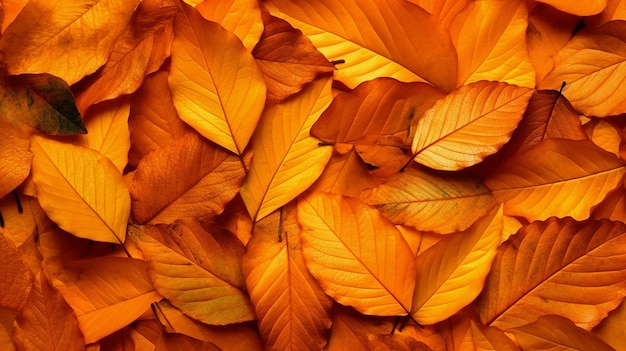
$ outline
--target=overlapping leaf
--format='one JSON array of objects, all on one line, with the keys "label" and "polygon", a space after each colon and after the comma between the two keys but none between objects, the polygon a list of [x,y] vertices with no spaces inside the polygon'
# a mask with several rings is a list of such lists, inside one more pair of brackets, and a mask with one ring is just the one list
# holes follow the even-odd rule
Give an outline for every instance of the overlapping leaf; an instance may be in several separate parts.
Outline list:
[{"label": "overlapping leaf", "polygon": [[181,118],[208,139],[237,154],[242,153],[254,131],[264,106],[266,89],[262,74],[250,52],[245,48],[237,37],[216,23],[205,20],[194,8],[181,4],[174,23],[174,40],[172,44],[171,72],[168,78],[176,108]]},{"label": "overlapping leaf", "polygon": [[415,266],[412,252],[397,229],[374,209],[358,200],[328,193],[312,193],[298,202],[298,218],[303,229],[302,238],[304,255],[308,269],[316,278],[326,293],[342,304],[352,306],[363,314],[384,315],[407,315],[411,305],[411,298],[415,284]]},{"label": "overlapping leaf", "polygon": [[18,311],[22,309],[26,303],[24,297],[28,295],[31,289],[32,281],[32,277],[27,267],[21,259],[18,251],[15,245],[5,234],[0,232],[0,250],[3,254],[0,257],[0,280],[2,283],[2,293],[0,296],[0,307],[6,307]]},{"label": "overlapping leaf", "polygon": [[620,304],[626,291],[626,282],[621,278],[626,270],[626,225],[618,222],[588,220],[584,222],[578,222],[570,218],[558,219],[554,217],[542,222],[534,222],[523,228],[500,247],[484,290],[478,300],[479,311],[482,323],[506,329],[530,323],[542,315],[555,314],[568,318],[582,328],[589,329],[598,324],[609,312]]},{"label": "overlapping leaf", "polygon": [[60,142],[35,135],[31,141],[31,150],[33,154],[33,181],[37,189],[37,198],[49,217],[62,228],[76,236],[93,240],[115,243],[124,243],[127,223],[130,213],[130,197],[128,189],[119,171],[111,161],[97,152],[88,148]]},{"label": "overlapping leaf", "polygon": [[149,268],[150,276],[157,290],[175,306],[191,317],[208,324],[221,325],[246,321],[254,319],[253,308],[245,291],[245,283],[241,270],[241,257],[245,248],[237,238],[208,223],[192,220],[183,220],[169,225],[161,224],[130,228],[130,234],[145,256]]},{"label": "overlapping leaf", "polygon": [[33,73],[47,73],[60,77],[69,84],[75,83],[85,76],[93,72],[106,62],[115,43],[124,30],[140,0],[85,0],[81,1],[67,0],[51,2],[44,0],[29,1],[12,23],[2,34],[0,41],[0,55],[10,74]]},{"label": "overlapping leaf", "polygon": [[618,158],[587,140],[547,139],[524,153],[502,162],[499,169],[486,180],[486,184],[498,202],[503,202],[506,215],[521,216],[531,220],[543,220],[551,216],[563,217],[568,216],[581,220],[588,218],[591,210],[597,204],[612,190],[619,184],[626,170],[623,164]]},{"label": "overlapping leaf", "polygon": [[31,165],[32,155],[29,149],[30,145],[30,139],[23,132],[3,121],[0,121],[0,198],[7,194],[17,187],[29,174]]},{"label": "overlapping leaf", "polygon": [[495,351],[519,351],[519,349],[511,339],[504,334],[504,332],[494,327],[483,326],[477,321],[470,317],[464,316],[462,311],[460,315],[451,317],[445,325],[450,325],[450,335],[446,341],[453,345],[459,345],[458,349],[465,350],[462,345],[468,345],[468,350]]},{"label": "overlapping leaf", "polygon": [[331,325],[330,310],[333,302],[328,298],[308,271],[301,251],[300,230],[296,216],[295,206],[288,206],[256,223],[253,235],[247,246],[247,250],[243,260],[243,269],[252,302],[255,308],[260,331],[264,338],[266,348],[285,350],[318,350],[323,348],[327,341],[326,334]]},{"label": "overlapping leaf", "polygon": [[195,7],[203,17],[209,20],[220,24],[225,28],[237,36],[248,50],[252,50],[259,40],[263,33],[264,27],[258,2],[254,0],[227,0],[225,1],[202,1]]},{"label": "overlapping leaf", "polygon": [[309,135],[310,128],[331,101],[330,78],[320,78],[301,92],[298,99],[291,99],[267,109],[255,134],[252,147],[253,157],[245,181],[240,190],[241,196],[252,219],[259,220],[290,201],[307,189],[319,176],[331,156],[332,148],[320,147],[317,140]]},{"label": "overlapping leaf", "polygon": [[386,183],[362,193],[361,198],[365,202],[378,208],[382,214],[396,224],[402,224],[415,227],[419,230],[441,233],[449,233],[466,229],[479,218],[490,212],[494,207],[496,203],[490,192],[477,177],[444,174],[440,175],[421,169],[412,167],[401,173],[397,173],[389,178]]},{"label": "overlapping leaf", "polygon": [[550,5],[560,10],[565,12],[570,13],[581,16],[588,16],[596,14],[602,11],[607,5],[607,0],[596,0],[581,2],[572,2],[565,0],[537,0]]},{"label": "overlapping leaf", "polygon": [[283,18],[310,38],[314,45],[330,60],[344,60],[335,77],[353,89],[360,83],[378,77],[392,77],[404,82],[427,81],[446,91],[452,90],[456,84],[457,58],[449,34],[436,18],[414,4],[398,0],[384,1],[376,0],[358,1],[352,0],[339,2],[328,0],[311,2],[306,4],[291,0],[271,0],[264,3],[272,15]]},{"label": "overlapping leaf", "polygon": [[479,81],[462,87],[449,94],[446,98],[438,101],[418,122],[412,145],[415,161],[431,168],[442,170],[458,170],[479,163],[487,156],[496,152],[502,145],[508,141],[513,131],[522,117],[532,93],[531,89],[498,82]]}]

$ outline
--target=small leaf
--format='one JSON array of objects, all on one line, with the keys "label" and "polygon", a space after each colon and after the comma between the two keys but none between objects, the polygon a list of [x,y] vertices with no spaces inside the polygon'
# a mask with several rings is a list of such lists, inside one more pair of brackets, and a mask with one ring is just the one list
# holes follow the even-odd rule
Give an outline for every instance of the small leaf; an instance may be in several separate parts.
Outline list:
[{"label": "small leaf", "polygon": [[494,153],[509,140],[511,134],[523,116],[532,93],[531,89],[498,82],[479,81],[462,87],[452,92],[445,98],[439,101],[418,121],[416,133],[412,146],[412,150],[415,155],[414,160],[431,168],[442,170],[458,170],[477,164],[487,156]]},{"label": "small leaf", "polygon": [[207,324],[222,325],[254,320],[253,308],[245,291],[245,283],[241,270],[241,257],[244,251],[243,245],[233,236],[221,231],[214,225],[194,220],[181,220],[169,225],[161,224],[130,228],[130,235],[143,253],[149,268],[150,277],[157,291],[187,315]]},{"label": "small leaf", "polygon": [[210,21],[218,23],[238,37],[246,48],[251,51],[259,41],[264,29],[263,21],[261,17],[261,12],[259,4],[256,0],[233,0],[211,1],[201,1],[195,8],[204,18]]},{"label": "small leaf", "polygon": [[0,198],[3,197],[21,184],[29,174],[32,160],[32,154],[29,149],[30,145],[30,138],[18,128],[11,126],[0,119]]},{"label": "small leaf", "polygon": [[113,243],[124,243],[127,223],[130,213],[130,197],[127,186],[120,173],[112,162],[97,152],[87,148],[59,142],[34,135],[31,141],[31,150],[33,154],[33,181],[37,189],[37,198],[49,217],[63,229],[78,237]]},{"label": "small leaf", "polygon": [[0,290],[3,292],[0,295],[0,308],[5,307],[18,311],[25,307],[27,301],[27,297],[31,289],[33,279],[27,267],[20,257],[20,254],[14,243],[8,239],[6,235],[0,231],[0,252],[3,252],[0,256]]},{"label": "small leaf", "polygon": [[414,257],[408,245],[397,229],[374,209],[356,199],[323,193],[312,193],[298,202],[298,219],[303,228],[302,239],[303,251],[307,266],[312,275],[316,277],[325,292],[341,304],[352,306],[361,313],[375,315],[406,315],[410,309],[415,274]]}]

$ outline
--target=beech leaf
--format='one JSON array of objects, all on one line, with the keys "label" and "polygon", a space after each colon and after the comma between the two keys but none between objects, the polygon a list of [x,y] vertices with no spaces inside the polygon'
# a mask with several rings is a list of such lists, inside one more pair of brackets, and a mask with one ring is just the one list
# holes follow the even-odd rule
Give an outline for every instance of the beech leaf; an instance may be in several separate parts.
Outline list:
[{"label": "beech leaf", "polygon": [[509,140],[513,131],[522,117],[532,93],[531,89],[498,82],[481,81],[463,86],[436,103],[418,122],[412,145],[415,161],[432,168],[442,170],[458,170],[477,164],[487,156],[494,153]]},{"label": "beech leaf", "polygon": [[202,16],[206,19],[218,23],[238,37],[246,48],[251,51],[258,42],[264,30],[264,27],[259,4],[256,0],[233,0],[211,1],[201,1],[195,7]]},{"label": "beech leaf", "polygon": [[0,255],[0,286],[2,293],[0,296],[0,308],[6,307],[18,311],[22,309],[27,302],[26,298],[30,292],[33,279],[28,268],[21,258],[18,250],[15,244],[0,230],[0,251],[3,255]]},{"label": "beech leaf", "polygon": [[30,138],[18,129],[11,126],[3,121],[0,121],[0,199],[9,193],[25,180],[31,170],[32,154],[29,149],[30,147]]},{"label": "beech leaf", "polygon": [[374,209],[356,199],[325,193],[311,193],[298,202],[298,218],[303,229],[302,238],[303,252],[309,271],[320,283],[325,292],[339,303],[353,307],[361,313],[375,315],[406,315],[410,309],[412,293],[415,285],[415,269],[413,255],[408,245],[397,229]]},{"label": "beech leaf", "polygon": [[546,3],[564,12],[565,12],[580,16],[588,16],[596,14],[602,11],[607,5],[607,0],[596,0],[581,2],[573,2],[565,0],[538,0],[538,2]]}]

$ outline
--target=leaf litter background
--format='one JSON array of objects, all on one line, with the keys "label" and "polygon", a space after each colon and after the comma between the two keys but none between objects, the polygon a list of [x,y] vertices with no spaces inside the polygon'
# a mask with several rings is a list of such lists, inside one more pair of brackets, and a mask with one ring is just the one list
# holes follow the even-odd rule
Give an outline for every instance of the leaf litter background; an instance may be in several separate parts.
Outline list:
[{"label": "leaf litter background", "polygon": [[557,0],[534,1],[276,0],[184,1],[168,0],[2,1],[0,134],[0,343],[2,350],[515,350],[526,349],[625,350],[626,242],[625,154],[623,148],[626,123],[626,2],[618,0],[576,2]]}]

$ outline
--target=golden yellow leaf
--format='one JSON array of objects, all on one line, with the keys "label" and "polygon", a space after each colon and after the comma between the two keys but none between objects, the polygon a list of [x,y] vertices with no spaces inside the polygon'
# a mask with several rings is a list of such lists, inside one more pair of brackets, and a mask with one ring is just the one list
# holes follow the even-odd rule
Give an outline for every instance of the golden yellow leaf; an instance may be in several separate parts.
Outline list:
[{"label": "golden yellow leaf", "polygon": [[604,220],[588,220],[580,223],[570,218],[558,219],[553,217],[545,221],[536,221],[526,226],[500,246],[481,296],[477,300],[481,323],[504,329],[523,325],[533,321],[542,315],[555,314],[568,318],[583,329],[590,329],[601,321],[608,313],[620,304],[626,292],[626,283],[621,276],[626,270],[626,227],[623,223]]},{"label": "golden yellow leaf", "polygon": [[84,341],[76,315],[57,290],[51,286],[44,274],[40,272],[35,277],[33,288],[28,296],[28,302],[26,307],[17,317],[14,329],[16,346],[21,350],[84,350]]},{"label": "golden yellow leaf", "polygon": [[597,145],[603,149],[619,157],[620,155],[619,149],[622,142],[622,131],[617,129],[610,123],[604,120],[598,119],[586,123],[583,127],[589,138],[591,140]]},{"label": "golden yellow leaf", "polygon": [[416,257],[415,263],[417,271],[411,314],[414,319],[421,324],[433,324],[444,320],[455,314],[477,297],[483,288],[502,235],[502,206],[478,221],[467,230],[444,238]]},{"label": "golden yellow leaf", "polygon": [[378,184],[374,181],[369,173],[365,163],[359,157],[356,151],[352,150],[344,155],[334,152],[331,158],[318,179],[310,188],[313,191],[317,191],[340,194],[353,197],[358,197],[361,192],[368,188],[374,187]]},{"label": "golden yellow leaf", "polygon": [[48,73],[61,78],[71,85],[87,75],[95,71],[106,62],[115,43],[124,30],[140,0],[63,0],[51,2],[44,0],[30,0],[15,19],[3,33],[0,39],[0,57],[7,66],[9,74],[34,73]]},{"label": "golden yellow leaf", "polygon": [[300,29],[329,60],[345,60],[334,76],[352,89],[360,83],[378,77],[391,77],[404,82],[427,81],[445,91],[451,91],[456,84],[457,58],[449,34],[436,18],[417,6],[402,0],[371,0],[363,1],[349,0],[338,2],[331,0],[316,1],[304,3],[292,0],[272,0],[264,3],[272,15],[285,19],[294,27]]},{"label": "golden yellow leaf", "polygon": [[626,87],[623,83],[622,77],[626,72],[626,21],[612,21],[599,27],[584,29],[577,33],[558,53],[555,58],[555,67],[538,86],[542,89],[557,89],[563,82],[567,84],[563,90],[565,96],[578,111],[588,116],[596,116],[603,117],[626,112]]},{"label": "golden yellow leaf", "polygon": [[539,2],[545,3],[550,5],[564,12],[565,12],[580,16],[588,16],[596,14],[602,12],[607,5],[607,0],[595,0],[580,2],[564,0],[536,0]]},{"label": "golden yellow leaf", "polygon": [[268,108],[265,112],[253,139],[252,147],[253,157],[245,180],[240,190],[241,196],[252,219],[258,221],[280,207],[286,204],[308,188],[321,174],[332,153],[332,147],[319,147],[318,140],[309,135],[309,129],[332,100],[331,89],[332,78],[321,78],[311,83],[299,96]]},{"label": "golden yellow leaf", "polygon": [[0,121],[0,198],[9,193],[24,181],[29,174],[31,166],[32,154],[29,149],[30,145],[30,139],[26,133],[18,128],[14,127],[3,121]]},{"label": "golden yellow leaf", "polygon": [[246,253],[243,258],[243,269],[251,300],[255,308],[260,333],[264,337],[266,349],[285,350],[321,350],[327,342],[327,333],[330,328],[332,300],[326,296],[314,278],[307,270],[301,249],[299,225],[297,221],[295,206],[288,205],[271,214],[255,224],[253,235],[246,248]]},{"label": "golden yellow leaf", "polygon": [[431,168],[442,170],[458,170],[479,163],[487,156],[494,153],[507,142],[523,115],[533,90],[526,88],[499,82],[480,81],[461,87],[436,103],[418,122],[416,129],[416,134],[412,144],[412,149],[415,155],[414,160]]},{"label": "golden yellow leaf", "polygon": [[326,293],[341,304],[352,306],[361,313],[376,315],[406,315],[410,309],[413,290],[415,286],[415,272],[414,257],[408,245],[396,228],[373,208],[356,199],[325,193],[311,193],[298,202],[298,219],[303,229],[302,236],[303,252],[309,272],[318,280]]},{"label": "golden yellow leaf", "polygon": [[[211,143],[196,133],[188,133],[166,147],[154,151],[140,161],[130,186],[130,192],[132,199],[132,214],[136,223],[170,223],[179,218],[210,216],[215,217],[223,211],[225,206],[237,193],[244,176],[241,160],[237,157]],[[163,188],[163,181],[168,181],[168,186]]]},{"label": "golden yellow leaf", "polygon": [[237,36],[248,50],[252,51],[262,35],[264,28],[259,3],[255,0],[224,0],[220,1],[206,0],[197,4],[195,7],[202,16],[207,20],[219,23],[223,27]]},{"label": "golden yellow leaf", "polygon": [[173,96],[174,103],[181,118],[208,139],[237,154],[242,154],[256,127],[265,103],[266,88],[263,76],[252,55],[235,35],[227,31],[217,23],[207,21],[194,9],[182,3],[174,22],[174,40],[172,44],[171,71],[169,77],[169,83]]},{"label": "golden yellow leaf", "polygon": [[447,27],[448,27],[454,16],[466,7],[471,0],[408,0],[408,1],[416,4],[435,16]]},{"label": "golden yellow leaf", "polygon": [[215,224],[190,219],[177,221],[170,225],[160,224],[129,228],[129,234],[141,250],[148,264],[150,276],[156,289],[175,306],[189,316],[207,324],[222,325],[254,320],[254,312],[245,289],[245,282],[241,270],[241,257],[245,249],[236,237],[220,230]]},{"label": "golden yellow leaf", "polygon": [[62,228],[76,236],[93,240],[115,243],[124,243],[127,223],[130,213],[130,197],[128,189],[119,171],[111,161],[97,152],[88,148],[60,142],[35,135],[31,140],[31,150],[33,154],[33,181],[36,187],[38,200],[50,218]]},{"label": "golden yellow leaf", "polygon": [[535,88],[535,72],[529,58],[525,37],[528,21],[527,2],[519,0],[512,1],[472,1],[454,17],[449,27],[452,39],[458,55],[458,68],[457,85],[464,85],[482,80],[499,81],[530,88]]},{"label": "golden yellow leaf", "polygon": [[122,257],[100,257],[96,258],[81,259],[60,263],[55,260],[44,261],[44,269],[54,287],[58,289],[67,303],[71,306],[78,318],[80,327],[85,339],[85,343],[92,343],[120,329],[129,324],[149,309],[150,304],[162,298],[153,287],[149,277],[145,262],[141,260]]},{"label": "golden yellow leaf", "polygon": [[497,201],[504,204],[505,214],[524,217],[530,221],[546,219],[551,216],[563,217],[568,216],[581,220],[588,218],[591,210],[597,204],[612,190],[619,184],[626,170],[621,160],[587,140],[547,139],[524,153],[504,161],[496,171],[486,179],[485,183],[492,192]]},{"label": "golden yellow leaf", "polygon": [[361,199],[368,204],[376,207],[383,215],[394,223],[412,226],[423,231],[431,231],[444,234],[465,230],[479,218],[485,216],[495,207],[496,203],[489,190],[484,186],[479,178],[466,175],[461,176],[453,174],[438,174],[412,166],[404,172],[394,174],[385,183],[361,193]]},{"label": "golden yellow leaf", "polygon": [[604,341],[589,331],[579,328],[566,318],[555,315],[545,315],[539,317],[536,321],[519,327],[508,329],[516,338],[521,347],[525,350],[582,350],[605,351],[614,351],[614,349]]}]

